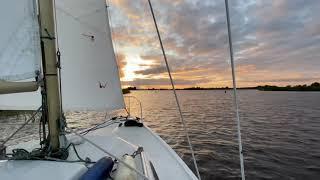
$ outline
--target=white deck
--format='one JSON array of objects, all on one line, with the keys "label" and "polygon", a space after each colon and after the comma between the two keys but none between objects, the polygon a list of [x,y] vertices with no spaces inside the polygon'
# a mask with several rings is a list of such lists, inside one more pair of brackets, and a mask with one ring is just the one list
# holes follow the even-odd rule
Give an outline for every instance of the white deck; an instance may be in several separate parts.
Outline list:
[{"label": "white deck", "polygon": [[[148,127],[118,127],[119,123],[115,123],[106,127],[89,132],[85,137],[92,141],[104,149],[120,158],[125,154],[132,154],[137,148],[139,146],[143,147],[146,158],[148,162],[151,161],[160,180],[179,180],[198,179],[174,151],[157,135],[151,131]],[[81,163],[65,163],[59,162],[37,161],[0,161],[0,179],[44,179],[48,180],[55,179],[77,179],[88,169]],[[93,161],[97,161],[102,157],[107,155],[91,145],[87,142],[80,140],[79,137],[69,136],[70,141],[79,143],[76,147],[80,156],[83,158],[88,157]],[[72,149],[68,160],[75,160],[77,159]],[[31,150],[34,147],[35,143],[23,145],[28,145]],[[19,147],[23,147],[20,144]]]}]

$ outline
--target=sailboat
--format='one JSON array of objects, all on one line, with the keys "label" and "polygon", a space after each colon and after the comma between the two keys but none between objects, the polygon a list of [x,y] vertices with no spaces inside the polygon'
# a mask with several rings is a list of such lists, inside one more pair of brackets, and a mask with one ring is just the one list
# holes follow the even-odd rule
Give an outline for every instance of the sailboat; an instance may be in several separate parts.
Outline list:
[{"label": "sailboat", "polygon": [[178,155],[156,134],[142,122],[142,117],[121,116],[106,120],[102,123],[80,132],[74,131],[67,126],[63,111],[109,111],[125,109],[125,104],[121,89],[117,65],[113,48],[105,0],[4,0],[0,8],[1,21],[0,48],[0,109],[5,110],[35,110],[35,114],[41,114],[41,142],[35,140],[7,147],[5,143],[15,136],[16,131],[0,144],[0,179],[32,179],[89,180],[103,179],[126,180],[146,179],[153,180],[164,180],[175,179],[179,180],[198,179]]}]

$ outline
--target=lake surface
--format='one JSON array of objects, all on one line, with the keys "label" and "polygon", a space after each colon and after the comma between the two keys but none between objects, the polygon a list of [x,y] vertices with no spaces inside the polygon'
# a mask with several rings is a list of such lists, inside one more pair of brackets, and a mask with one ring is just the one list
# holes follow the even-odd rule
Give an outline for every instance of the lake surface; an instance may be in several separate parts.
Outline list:
[{"label": "lake surface", "polygon": [[[246,178],[251,179],[320,179],[320,92],[267,92],[252,90],[239,90],[240,109]],[[240,171],[235,112],[232,101],[232,91],[215,90],[211,91],[184,91],[177,91],[182,107],[184,117],[190,132],[190,137],[194,148],[202,179],[239,179]],[[128,95],[136,97],[142,101],[144,122],[164,139],[178,153],[191,169],[194,169],[191,156],[175,103],[172,91],[133,91]],[[104,118],[105,113],[90,113],[90,121],[82,113],[78,112],[69,117],[69,126],[75,129],[83,129],[98,123]],[[33,128],[25,128],[12,143],[29,140],[38,137],[37,126],[33,124]],[[0,137],[12,133],[12,125],[10,120],[1,118]],[[134,102],[131,102],[130,110],[133,115],[139,115],[139,110]]]}]

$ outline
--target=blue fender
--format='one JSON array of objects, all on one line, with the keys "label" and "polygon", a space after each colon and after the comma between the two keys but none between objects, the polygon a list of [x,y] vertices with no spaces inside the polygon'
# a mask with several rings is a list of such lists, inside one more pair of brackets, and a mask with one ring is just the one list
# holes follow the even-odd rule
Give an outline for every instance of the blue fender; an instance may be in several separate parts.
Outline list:
[{"label": "blue fender", "polygon": [[114,163],[112,159],[108,157],[103,157],[98,161],[91,167],[90,167],[86,173],[81,176],[79,180],[105,180],[110,174],[110,173],[112,170]]}]

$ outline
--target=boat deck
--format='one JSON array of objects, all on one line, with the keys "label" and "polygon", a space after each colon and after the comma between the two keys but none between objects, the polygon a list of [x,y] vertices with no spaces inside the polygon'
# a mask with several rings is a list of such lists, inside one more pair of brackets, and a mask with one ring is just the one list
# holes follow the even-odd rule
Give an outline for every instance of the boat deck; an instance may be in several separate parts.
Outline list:
[{"label": "boat deck", "polygon": [[[123,126],[119,127],[120,121],[115,122],[104,127],[90,131],[84,136],[91,141],[105,150],[111,153],[120,159],[123,155],[128,154],[130,155],[136,151],[139,147],[143,147],[143,151],[145,158],[145,162],[150,162],[151,162],[157,175],[160,180],[168,180],[172,179],[179,180],[195,180],[197,178],[182,160],[159,136],[154,133],[146,126],[140,127],[127,127]],[[83,163],[68,163],[41,161],[0,161],[0,179],[42,179],[45,177],[46,180],[57,179],[78,179],[87,169]],[[80,157],[84,158],[89,157],[92,161],[96,161],[108,155],[82,139],[74,135],[69,135],[68,140],[73,143],[74,143]],[[70,148],[68,160],[78,160],[74,151]],[[36,142],[25,143],[23,148],[29,147],[30,149],[35,148]],[[141,168],[141,164],[136,168],[145,173]],[[145,164],[150,167],[150,163]],[[144,179],[140,177],[137,179]],[[21,144],[19,147],[23,147]]]}]

